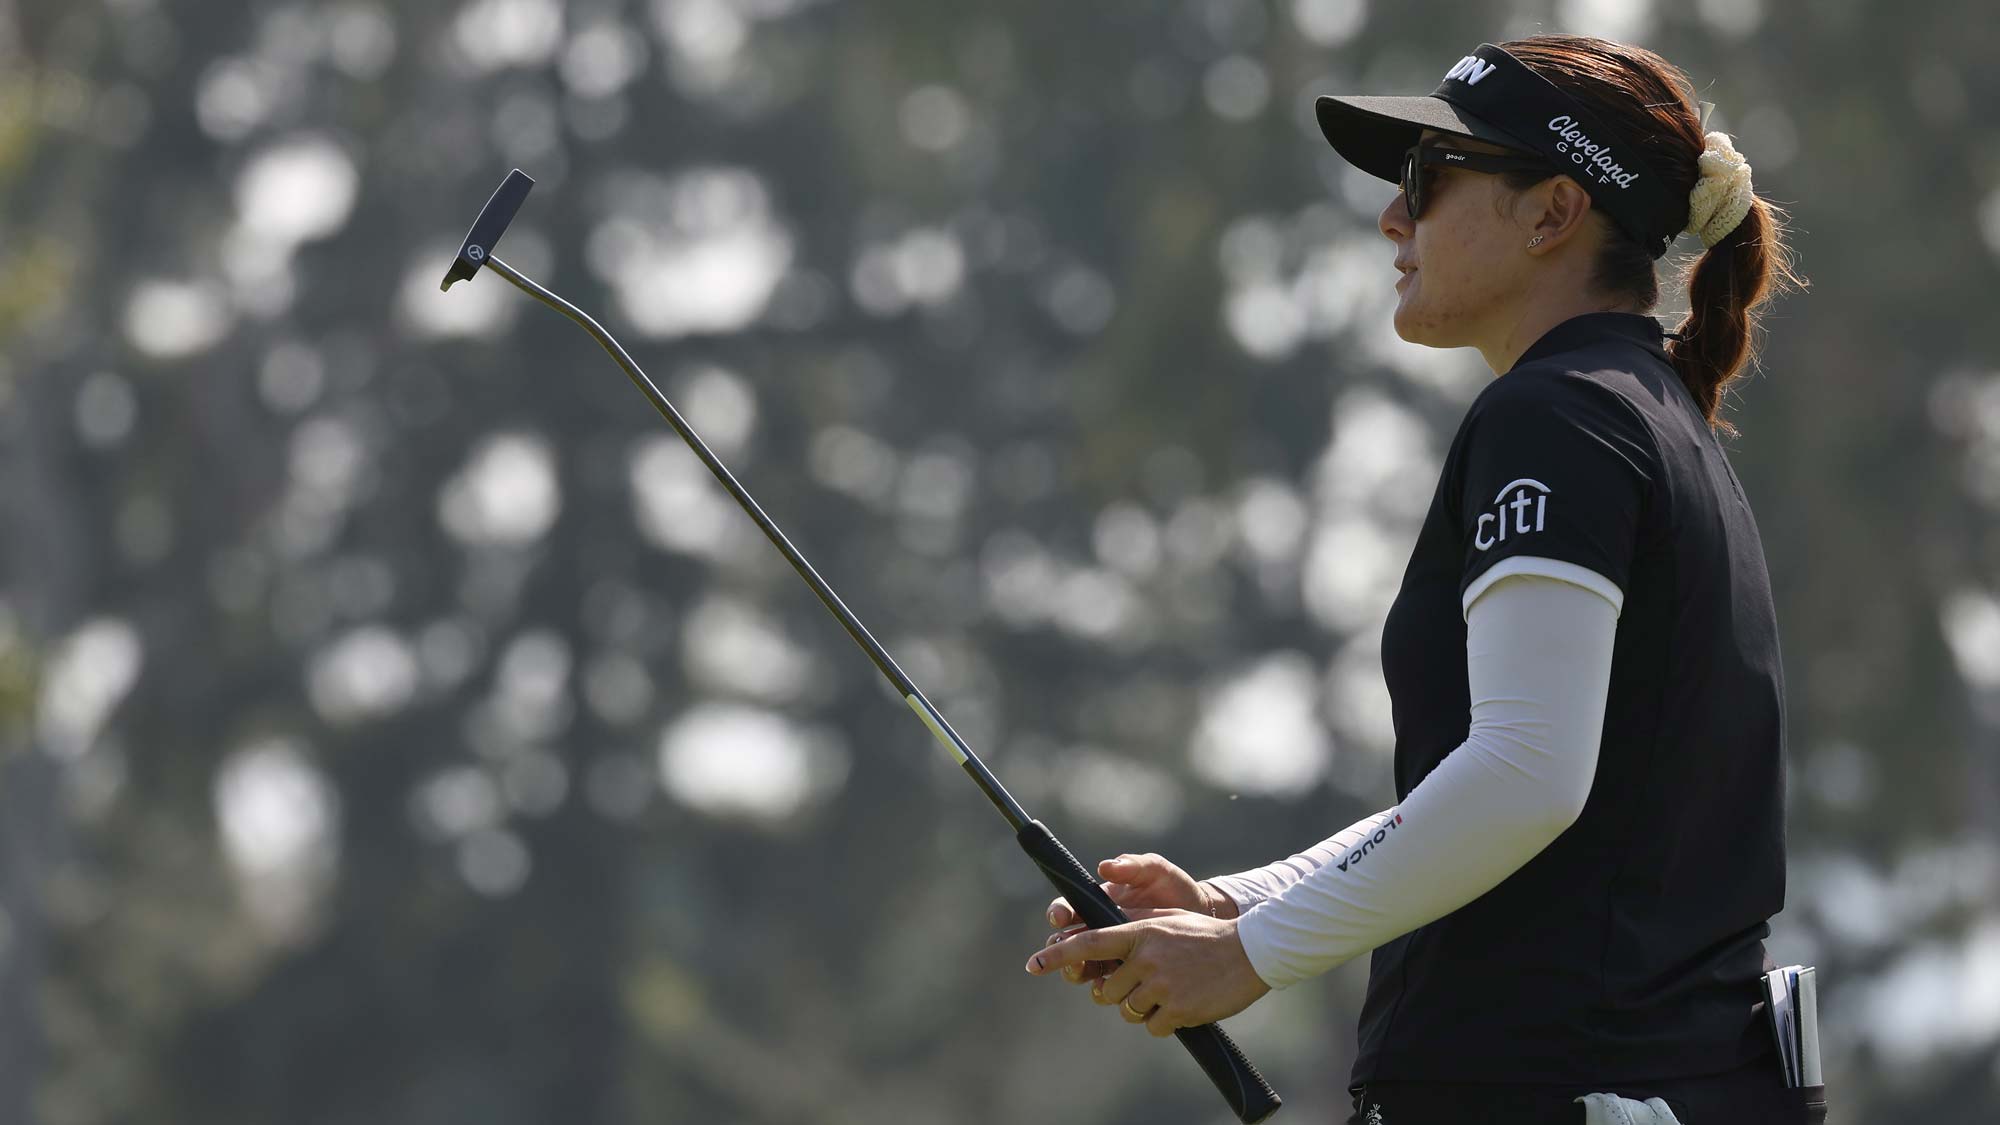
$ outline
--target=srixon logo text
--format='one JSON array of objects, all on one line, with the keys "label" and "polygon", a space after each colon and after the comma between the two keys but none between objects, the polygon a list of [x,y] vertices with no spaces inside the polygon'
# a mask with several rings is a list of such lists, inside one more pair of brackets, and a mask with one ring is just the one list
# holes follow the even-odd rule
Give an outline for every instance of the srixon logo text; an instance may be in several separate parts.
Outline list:
[{"label": "srixon logo text", "polygon": [[1392,819],[1379,828],[1358,847],[1350,851],[1337,865],[1337,869],[1344,872],[1352,864],[1356,863],[1377,845],[1381,844],[1386,839],[1387,835],[1402,823],[1401,813],[1395,813]]},{"label": "srixon logo text", "polygon": [[1497,64],[1485,60],[1475,55],[1467,55],[1460,60],[1446,73],[1445,80],[1460,79],[1470,85],[1475,85],[1495,69]]},{"label": "srixon logo text", "polygon": [[1520,478],[1505,485],[1495,497],[1492,510],[1479,515],[1475,526],[1475,547],[1483,552],[1512,536],[1544,530],[1546,501],[1552,490],[1545,484],[1530,478]]}]

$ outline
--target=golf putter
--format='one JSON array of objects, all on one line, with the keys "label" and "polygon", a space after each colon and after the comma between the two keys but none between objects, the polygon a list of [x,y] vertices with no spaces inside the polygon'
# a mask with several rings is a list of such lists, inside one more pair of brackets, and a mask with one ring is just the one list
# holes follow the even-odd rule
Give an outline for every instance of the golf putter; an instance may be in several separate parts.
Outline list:
[{"label": "golf putter", "polygon": [[[488,267],[515,286],[578,323],[596,339],[788,561],[938,741],[955,756],[960,765],[1013,828],[1020,846],[1089,928],[1102,928],[1130,921],[1090,873],[1043,823],[1031,818],[694,431],[623,347],[588,314],[507,265],[492,251],[534,184],[531,178],[517,168],[511,171],[480,212],[440,286],[444,290]],[[1263,1122],[1281,1106],[1281,1099],[1218,1025],[1176,1029],[1175,1034],[1212,1081],[1241,1122]]]}]

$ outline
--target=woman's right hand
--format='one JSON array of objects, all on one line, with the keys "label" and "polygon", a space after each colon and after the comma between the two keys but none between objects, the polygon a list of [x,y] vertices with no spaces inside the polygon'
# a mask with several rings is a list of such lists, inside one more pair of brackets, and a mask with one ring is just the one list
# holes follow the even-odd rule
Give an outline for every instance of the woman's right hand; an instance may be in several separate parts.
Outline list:
[{"label": "woman's right hand", "polygon": [[[1236,915],[1235,903],[1228,896],[1196,880],[1185,871],[1156,853],[1138,855],[1126,854],[1102,861],[1096,870],[1102,880],[1101,887],[1116,904],[1128,912],[1138,909],[1178,909],[1228,918]],[[1057,931],[1049,938],[1050,945],[1083,929],[1068,902],[1058,896],[1047,909],[1048,922]],[[1065,979],[1078,983],[1100,979],[1116,968],[1119,962],[1105,961],[1064,968]]]}]

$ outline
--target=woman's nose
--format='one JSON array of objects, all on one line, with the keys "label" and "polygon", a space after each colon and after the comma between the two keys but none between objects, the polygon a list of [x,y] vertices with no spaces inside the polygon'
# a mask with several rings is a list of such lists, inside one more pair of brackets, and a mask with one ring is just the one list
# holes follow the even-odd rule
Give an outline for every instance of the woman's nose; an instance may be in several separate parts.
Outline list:
[{"label": "woman's nose", "polygon": [[1378,216],[1378,226],[1382,233],[1393,242],[1398,242],[1413,235],[1413,222],[1410,218],[1400,190],[1390,198]]}]

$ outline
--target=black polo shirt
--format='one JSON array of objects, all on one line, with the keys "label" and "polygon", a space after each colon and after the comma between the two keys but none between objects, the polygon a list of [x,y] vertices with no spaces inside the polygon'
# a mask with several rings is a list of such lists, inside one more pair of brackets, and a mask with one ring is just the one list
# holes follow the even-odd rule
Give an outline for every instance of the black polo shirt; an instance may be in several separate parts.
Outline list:
[{"label": "black polo shirt", "polygon": [[1451,444],[1436,493],[1385,626],[1381,655],[1395,719],[1395,784],[1400,799],[1469,734],[1465,599],[1507,572],[1566,576],[1621,602],[1601,747],[1591,792],[1580,818],[1528,864],[1477,900],[1374,951],[1352,1081],[1611,1082],[1723,1072],[1771,1051],[1770,1034],[1755,1011],[1769,918],[1783,907],[1783,686],[1771,593],[1757,526],[1730,464],[1665,355],[1661,326],[1647,315],[1593,312],[1558,324],[1476,397]]}]

